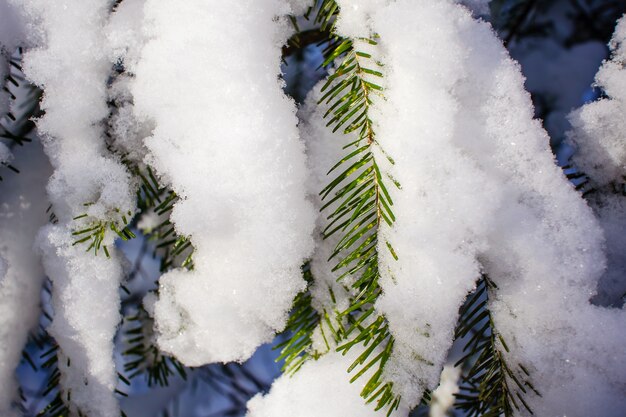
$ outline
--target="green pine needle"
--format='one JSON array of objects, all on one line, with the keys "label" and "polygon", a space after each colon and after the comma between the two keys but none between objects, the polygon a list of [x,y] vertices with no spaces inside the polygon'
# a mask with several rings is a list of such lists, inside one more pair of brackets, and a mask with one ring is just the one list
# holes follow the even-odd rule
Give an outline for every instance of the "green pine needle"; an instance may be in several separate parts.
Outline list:
[{"label": "green pine needle", "polygon": [[[311,306],[312,297],[308,289],[298,294],[295,299],[291,314],[287,322],[285,333],[288,337],[283,341],[274,346],[274,349],[281,349],[280,355],[276,359],[277,362],[284,360],[282,367],[282,371],[288,374],[292,374],[298,371],[303,364],[312,357],[316,357],[316,355],[312,350],[312,335],[316,328],[321,325],[322,316]],[[308,262],[303,268],[303,275],[308,285],[312,285],[313,279]]]},{"label": "green pine needle", "polygon": [[[320,193],[324,204],[321,210],[335,209],[327,215],[329,222],[323,233],[325,239],[336,235],[339,241],[329,259],[333,271],[343,271],[339,279],[350,277],[354,294],[350,307],[339,315],[348,320],[349,328],[344,330],[337,350],[344,353],[356,345],[364,346],[364,351],[351,365],[347,371],[355,373],[351,376],[351,383],[364,376],[367,371],[374,370],[361,393],[367,403],[375,403],[376,410],[386,408],[389,414],[398,407],[401,398],[393,393],[393,383],[384,381],[383,370],[392,353],[394,341],[385,318],[375,313],[373,305],[383,290],[379,286],[378,250],[381,242],[387,247],[395,260],[399,257],[388,241],[379,242],[379,232],[382,222],[391,227],[396,218],[392,210],[393,202],[386,183],[387,179],[381,175],[374,151],[381,149],[375,137],[374,124],[370,116],[374,95],[382,96],[383,89],[375,79],[382,78],[381,65],[374,60],[370,54],[355,49],[353,40],[342,38],[332,32],[338,11],[337,2],[330,0],[323,0],[320,5],[315,21],[331,33],[330,41],[325,53],[324,67],[338,61],[338,66],[322,88],[322,96],[319,102],[329,106],[324,116],[330,129],[334,132],[357,135],[357,139],[346,145],[346,155],[329,170],[332,179]],[[358,39],[373,45],[377,45],[375,39]]]},{"label": "green pine needle", "polygon": [[464,355],[455,366],[463,364],[465,369],[459,392],[456,396],[455,408],[461,410],[469,417],[508,417],[513,416],[514,411],[524,407],[530,414],[534,414],[525,399],[528,395],[540,395],[531,383],[529,372],[522,364],[513,369],[505,359],[508,348],[502,336],[496,331],[488,306],[489,291],[497,287],[487,276],[482,276],[475,292],[469,298],[461,310],[461,314],[455,335],[457,339],[470,336],[464,348]]},{"label": "green pine needle", "polygon": [[[341,312],[317,312],[311,305],[312,298],[308,290],[297,296],[285,331],[290,337],[275,347],[282,350],[278,360],[286,360],[282,370],[288,373],[295,373],[305,361],[320,354],[312,350],[312,334],[319,329],[328,347],[337,345],[337,351],[345,353],[355,345],[364,346],[364,351],[349,367],[352,383],[370,372],[361,394],[367,403],[373,403],[377,411],[386,407],[388,415],[399,407],[400,397],[393,392],[393,384],[383,379],[383,368],[391,356],[394,341],[385,318],[375,312],[373,305],[382,291],[379,285],[378,254],[379,243],[383,243],[395,260],[399,257],[389,242],[379,242],[379,227],[383,222],[391,227],[395,219],[392,200],[386,183],[388,178],[381,176],[373,148],[393,163],[376,141],[373,122],[370,117],[370,109],[374,95],[382,96],[382,88],[375,79],[382,78],[381,65],[372,59],[370,54],[355,49],[353,40],[338,37],[333,31],[339,8],[335,0],[315,0],[315,6],[308,11],[305,17],[309,18],[316,9],[314,21],[328,36],[323,67],[337,62],[338,66],[323,87],[320,102],[328,106],[325,118],[331,131],[357,135],[344,147],[346,154],[327,173],[333,177],[320,193],[323,201],[322,210],[328,210],[332,205],[333,211],[328,213],[328,223],[323,233],[324,239],[337,235],[338,241],[329,260],[332,271],[341,271],[340,280],[349,278],[354,295],[349,308]],[[311,284],[313,279],[307,264],[303,270],[305,279]],[[401,188],[398,182],[389,178],[391,185]],[[359,39],[375,45],[375,39]]]},{"label": "green pine needle", "polygon": [[125,317],[122,328],[123,339],[126,347],[122,354],[124,361],[124,371],[127,377],[119,374],[120,380],[129,386],[129,381],[139,376],[144,376],[149,386],[168,386],[170,378],[177,376],[183,379],[187,379],[187,369],[176,359],[162,354],[154,343],[152,335],[153,321],[142,307],[134,315]]},{"label": "green pine needle", "polygon": [[[72,234],[76,240],[75,240],[72,245],[87,244],[86,252],[93,250],[96,256],[102,248],[107,258],[111,256],[108,249],[103,243],[108,233],[113,233],[118,237],[125,241],[137,237],[129,228],[129,219],[132,218],[132,213],[120,214],[119,209],[115,209],[109,220],[97,220],[89,221],[84,225],[73,230]],[[88,214],[83,214],[73,218],[74,222],[87,218]],[[85,206],[91,205],[93,203],[86,203]]]}]

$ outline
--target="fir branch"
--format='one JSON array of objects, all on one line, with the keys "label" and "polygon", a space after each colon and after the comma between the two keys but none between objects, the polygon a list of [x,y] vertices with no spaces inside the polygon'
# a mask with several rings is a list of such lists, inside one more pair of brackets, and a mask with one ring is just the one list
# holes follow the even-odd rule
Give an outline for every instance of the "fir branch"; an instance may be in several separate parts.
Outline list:
[{"label": "fir branch", "polygon": [[[317,359],[328,351],[343,339],[345,331],[342,324],[337,319],[339,314],[335,311],[330,313],[325,310],[319,313],[312,305],[312,297],[308,288],[296,296],[293,307],[284,332],[285,339],[273,347],[273,349],[280,349],[281,353],[274,361],[279,362],[284,360],[281,370],[288,374],[295,374],[308,359]],[[326,348],[323,352],[313,350],[313,333],[319,330]],[[309,287],[314,281],[308,262],[303,267],[303,275]],[[334,293],[329,289],[331,301],[335,302]]]},{"label": "fir branch", "polygon": [[153,322],[145,310],[140,307],[134,315],[125,317],[122,327],[123,343],[127,346],[122,353],[124,360],[124,372],[128,375],[128,379],[133,379],[139,376],[145,376],[148,386],[168,386],[170,377],[179,376],[186,381],[187,375],[186,368],[176,359],[162,354],[154,343],[152,330]]},{"label": "fir branch", "polygon": [[[109,216],[106,216],[108,220],[90,219],[87,213],[74,217],[73,221],[80,221],[81,225],[74,228],[72,234],[75,239],[72,246],[85,243],[89,243],[86,251],[93,251],[96,256],[101,248],[108,259],[110,255],[107,245],[103,244],[108,233],[112,232],[125,241],[137,237],[129,228],[130,223],[129,219],[132,219],[132,212],[120,213],[119,209],[114,209]],[[94,203],[85,203],[84,206],[88,207]]]},{"label": "fir branch", "polygon": [[42,95],[42,90],[31,84],[26,80],[22,72],[21,63],[22,49],[20,48],[17,55],[11,57],[9,61],[12,71],[4,81],[2,89],[9,94],[9,99],[15,104],[17,101],[18,92],[21,97],[18,105],[14,105],[12,110],[9,110],[0,124],[0,138],[7,140],[9,148],[15,145],[22,146],[28,142],[33,141],[27,136],[34,130],[35,125],[32,119],[41,116],[42,112],[39,106]]},{"label": "fir branch", "polygon": [[503,338],[496,330],[488,306],[489,292],[497,287],[484,274],[479,281],[477,289],[462,308],[458,327],[455,335],[457,339],[469,337],[463,350],[465,354],[454,366],[464,364],[464,372],[459,392],[456,396],[455,408],[461,410],[469,417],[509,417],[522,407],[532,414],[533,413],[525,398],[531,394],[540,395],[531,383],[529,371],[522,364],[512,367],[505,357],[509,350]]},{"label": "fir branch", "polygon": [[176,267],[181,267],[192,270],[194,266],[193,261],[194,248],[188,237],[178,235],[173,224],[169,219],[169,215],[174,205],[179,199],[176,193],[167,188],[160,185],[150,166],[142,170],[134,165],[131,171],[140,181],[140,186],[137,192],[139,209],[143,213],[152,213],[164,219],[156,227],[145,231],[147,239],[155,242],[155,250],[153,255],[160,257],[160,272],[164,272]]},{"label": "fir branch", "polygon": [[[111,130],[111,123],[107,123],[105,134],[107,140],[106,147],[111,154],[116,155],[135,180],[138,212],[144,214],[152,212],[160,217],[164,217],[163,221],[157,226],[145,232],[146,238],[156,243],[153,255],[160,258],[160,272],[164,272],[173,268],[181,267],[193,270],[193,257],[194,249],[189,238],[177,234],[173,225],[169,219],[169,214],[179,198],[176,193],[160,184],[152,168],[131,159],[125,151],[116,147]],[[81,226],[74,228],[73,233],[76,238],[74,245],[88,243],[87,251],[93,250],[96,256],[101,248],[109,258],[108,247],[104,243],[107,233],[113,232],[124,241],[137,237],[132,231],[132,226],[136,224],[138,217],[129,212],[125,214],[121,213],[119,209],[114,209],[106,216],[106,220],[96,219],[89,221],[80,220],[88,217],[87,213],[74,217],[74,221],[81,221]],[[111,82],[126,72],[122,64],[113,67]],[[118,109],[118,103],[111,99],[107,104],[110,110],[109,121]],[[84,203],[86,207],[94,203]],[[115,4],[117,8],[121,1]]]},{"label": "fir branch", "polygon": [[[179,198],[175,192],[160,184],[152,167],[138,163],[129,158],[127,154],[116,148],[109,131],[105,134],[109,139],[107,145],[108,150],[119,157],[121,161],[134,178],[137,185],[136,191],[138,212],[144,215],[153,214],[164,219],[158,225],[150,230],[142,230],[147,239],[155,243],[154,257],[160,257],[160,272],[165,272],[173,268],[181,267],[193,270],[193,257],[194,249],[189,238],[185,236],[181,236],[176,233],[174,226],[169,219],[169,214]],[[111,109],[111,116],[117,106],[115,102],[108,102]],[[136,216],[133,222],[134,224],[140,216]]]},{"label": "fir branch", "polygon": [[69,403],[71,399],[71,393],[67,392],[65,402],[60,385],[60,379],[61,375],[58,366],[58,352],[59,346],[49,335],[48,337],[51,347],[41,355],[41,359],[45,361],[41,367],[47,371],[46,377],[47,379],[45,391],[41,394],[43,398],[51,398],[38,414],[37,417],[69,417],[70,412],[66,402]]},{"label": "fir branch", "polygon": [[577,168],[577,167],[570,163],[562,167],[562,169],[568,180],[574,185],[576,190],[580,192],[583,198],[587,197],[589,195],[597,192],[597,187],[589,177],[588,175]]},{"label": "fir branch", "polygon": [[[280,355],[276,358],[276,362],[283,360],[285,361],[281,368],[283,372],[290,374],[297,372],[305,362],[313,356],[312,352],[312,337],[313,333],[321,321],[321,315],[312,307],[312,297],[308,289],[298,294],[295,298],[291,314],[287,322],[284,333],[288,335],[286,339],[273,347],[273,349],[281,349]],[[313,280],[308,262],[303,268],[303,275],[309,287],[312,284]]]},{"label": "fir branch", "polygon": [[[332,206],[336,207],[328,216],[329,223],[323,232],[324,239],[337,235],[339,240],[328,262],[333,261],[332,271],[344,271],[338,280],[350,277],[354,295],[349,308],[339,314],[348,320],[350,327],[346,329],[337,350],[345,353],[356,345],[365,346],[365,350],[349,368],[349,372],[356,371],[350,382],[356,381],[370,369],[376,369],[361,392],[367,403],[376,402],[375,410],[387,407],[388,415],[399,406],[400,397],[393,392],[393,384],[383,379],[383,370],[392,353],[394,341],[385,318],[376,313],[373,306],[382,291],[379,282],[379,247],[386,247],[397,260],[396,254],[390,242],[379,242],[379,231],[383,222],[391,227],[395,219],[392,209],[393,203],[378,165],[374,151],[379,150],[381,155],[386,155],[376,140],[373,122],[370,116],[374,95],[382,96],[382,88],[377,80],[382,78],[381,66],[370,54],[355,48],[355,40],[345,39],[335,35],[328,44],[324,66],[340,61],[339,65],[323,87],[320,102],[329,106],[324,116],[333,132],[342,131],[345,135],[356,133],[358,139],[350,142],[344,148],[347,154],[327,174],[336,174],[320,194],[324,203],[322,211]],[[338,8],[337,2],[324,0],[321,4],[316,20],[324,29],[333,28]],[[357,39],[376,46],[376,39]]]},{"label": "fir branch", "polygon": [[316,12],[314,22],[315,24],[320,26],[320,30],[335,36],[334,31],[335,22],[339,12],[339,6],[335,0],[314,0],[314,6],[310,8],[305,15],[305,18],[309,18],[314,9]]},{"label": "fir branch", "polygon": [[[33,390],[24,390],[24,387],[20,386],[21,406],[26,416],[28,409],[32,410],[28,414],[35,414],[39,417],[70,417],[70,411],[68,405],[71,398],[71,393],[63,393],[61,385],[61,373],[59,369],[59,346],[55,339],[48,333],[47,328],[53,320],[51,315],[47,310],[50,304],[43,302],[39,325],[29,334],[28,341],[22,351],[22,358],[32,369],[37,375],[42,384],[40,388]],[[48,300],[51,296],[52,286],[50,280],[45,280],[43,287],[43,294]],[[28,403],[32,406],[27,407]]]},{"label": "fir branch", "polygon": [[[378,242],[379,228],[383,222],[390,226],[396,221],[392,209],[393,203],[375,157],[375,149],[386,156],[376,140],[370,109],[375,95],[382,96],[382,88],[377,80],[382,78],[381,66],[370,54],[356,49],[354,40],[340,37],[333,31],[339,8],[335,0],[318,0],[305,17],[309,18],[315,9],[314,22],[321,27],[316,31],[307,32],[312,39],[326,44],[324,67],[339,62],[335,71],[323,86],[321,99],[328,107],[325,117],[329,128],[347,134],[356,134],[358,139],[345,145],[346,155],[328,172],[336,175],[322,191],[323,211],[336,206],[328,216],[329,223],[323,232],[324,239],[337,235],[338,242],[329,260],[334,271],[342,271],[340,280],[348,278],[354,294],[349,308],[342,312],[316,312],[311,305],[311,296],[307,291],[298,295],[286,329],[292,336],[278,345],[282,351],[279,359],[285,359],[284,371],[292,373],[297,371],[305,361],[319,353],[312,351],[312,334],[319,328],[325,338],[332,336],[338,345],[337,350],[344,353],[356,345],[365,346],[365,350],[351,365],[347,371],[354,372],[351,383],[360,378],[370,369],[375,369],[361,393],[368,403],[376,402],[376,411],[386,407],[389,414],[400,405],[400,397],[393,393],[393,383],[383,380],[383,370],[393,351],[394,341],[385,318],[376,313],[373,306],[382,290],[379,285],[378,248],[383,246],[397,259],[395,251],[389,242]],[[376,39],[358,39],[358,41],[376,45]],[[305,268],[305,279],[312,280],[309,270]],[[296,35],[294,43],[296,47],[303,41]],[[391,178],[393,184],[399,188],[399,184]],[[330,335],[323,333],[326,326]]]}]

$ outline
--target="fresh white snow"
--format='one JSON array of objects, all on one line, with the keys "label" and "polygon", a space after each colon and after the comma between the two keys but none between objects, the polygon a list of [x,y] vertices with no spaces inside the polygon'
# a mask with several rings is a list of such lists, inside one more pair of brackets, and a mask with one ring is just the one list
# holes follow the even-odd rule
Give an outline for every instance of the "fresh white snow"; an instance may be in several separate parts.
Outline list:
[{"label": "fresh white snow", "polygon": [[[37,126],[54,171],[47,186],[48,196],[59,223],[41,228],[38,240],[46,272],[52,282],[54,318],[49,330],[60,346],[61,385],[64,393],[71,392],[71,408],[93,416],[111,417],[120,413],[113,392],[117,379],[113,358],[113,340],[119,320],[119,285],[123,275],[119,255],[111,248],[111,258],[106,258],[102,250],[96,255],[84,251],[89,244],[73,245],[77,238],[73,233],[101,221],[121,223],[121,215],[134,212],[135,203],[129,180],[129,174],[119,160],[111,155],[105,146],[103,121],[108,115],[106,87],[112,64],[108,57],[104,27],[108,19],[110,2],[106,0],[82,0],[66,1],[63,6],[46,1],[33,0],[17,3],[38,28],[40,35],[34,47],[25,54],[23,65],[26,76],[45,91],[41,105],[46,115],[37,121]],[[108,232],[103,244],[112,245],[114,233]]]},{"label": "fresh white snow", "polygon": [[181,198],[174,208],[171,218],[179,234],[190,238],[195,248],[194,271],[173,270],[160,278],[159,301],[154,305],[159,346],[190,366],[219,361],[245,360],[260,344],[271,341],[276,331],[283,329],[294,296],[305,287],[299,270],[312,249],[313,209],[305,199],[304,183],[306,176],[303,146],[298,137],[295,103],[283,94],[279,79],[281,47],[293,31],[285,17],[291,10],[287,2],[280,0],[227,2],[188,1],[183,4],[148,0],[144,9],[146,22],[144,30],[149,40],[143,49],[132,88],[136,113],[141,120],[154,122],[153,135],[145,140],[149,153],[147,160]]},{"label": "fresh white snow", "polygon": [[[267,417],[288,416],[311,417],[343,417],[348,416],[383,417],[387,414],[385,410],[375,411],[371,404],[366,404],[359,395],[365,381],[372,375],[373,369],[364,375],[363,379],[351,384],[346,369],[358,356],[362,351],[356,346],[345,356],[336,352],[328,353],[316,361],[309,361],[292,377],[284,374],[275,381],[268,395],[264,396],[260,394],[252,398],[248,403],[248,410],[247,417]],[[409,410],[405,409],[400,409],[392,413],[393,417],[407,416]]]}]

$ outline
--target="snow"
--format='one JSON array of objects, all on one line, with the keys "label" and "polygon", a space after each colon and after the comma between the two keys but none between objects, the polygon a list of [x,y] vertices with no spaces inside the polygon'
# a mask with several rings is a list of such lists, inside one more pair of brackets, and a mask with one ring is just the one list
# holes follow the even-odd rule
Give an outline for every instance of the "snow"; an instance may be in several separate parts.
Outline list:
[{"label": "snow", "polygon": [[617,25],[615,33],[610,45],[613,53],[611,60],[605,61],[596,76],[596,84],[603,89],[608,97],[589,104],[576,111],[569,117],[575,131],[574,141],[578,147],[578,153],[574,160],[575,164],[579,167],[600,185],[607,184],[620,178],[626,174],[626,143],[623,136],[626,131],[626,121],[623,116],[626,111],[626,72],[624,68],[626,61],[626,19],[622,18]]},{"label": "snow", "polygon": [[10,162],[13,158],[13,155],[10,148],[3,143],[0,143],[0,163],[6,163]]},{"label": "snow", "polygon": [[597,188],[597,192],[590,194],[588,198],[601,223],[607,242],[608,271],[601,278],[597,296],[593,299],[597,304],[607,306],[622,306],[626,292],[626,281],[624,277],[626,270],[626,262],[622,253],[626,243],[624,229],[624,220],[626,212],[626,201],[620,192],[617,184],[621,184],[626,173],[626,148],[624,140],[626,136],[626,124],[624,117],[626,110],[626,71],[624,67],[626,60],[626,18],[622,18],[618,23],[610,45],[612,56],[610,60],[605,61],[596,76],[596,86],[604,91],[606,97],[586,105],[571,113],[569,117],[573,130],[568,133],[569,139],[578,149],[573,159],[574,165],[589,176],[592,187]]},{"label": "snow", "polygon": [[116,76],[110,84],[108,92],[109,98],[115,105],[109,120],[109,128],[108,132],[111,144],[116,151],[146,173],[146,165],[145,161],[148,151],[144,144],[144,139],[150,136],[154,127],[152,122],[138,120],[135,114],[133,99],[131,88],[134,77],[134,71],[140,58],[141,51],[147,40],[146,36],[143,30],[145,0],[126,0],[116,7],[110,18],[105,30],[109,53],[109,59],[120,64],[124,71]]},{"label": "snow", "polygon": [[[77,239],[73,232],[93,226],[96,222],[115,222],[121,226],[121,216],[127,213],[131,216],[135,209],[135,201],[127,170],[105,147],[103,121],[108,115],[106,88],[112,65],[109,59],[104,29],[109,13],[109,0],[80,0],[66,1],[63,6],[44,1],[32,0],[20,3],[33,24],[37,24],[42,34],[36,47],[25,53],[23,66],[26,76],[45,91],[41,106],[46,114],[36,124],[54,171],[46,189],[59,224],[46,226],[40,230],[37,244],[41,252],[44,268],[52,282],[54,318],[49,330],[60,346],[61,385],[64,393],[71,393],[72,408],[89,415],[107,417],[120,414],[113,392],[117,379],[113,359],[113,339],[119,319],[119,286],[123,275],[120,256],[112,248],[110,260],[102,253],[85,252],[86,246],[73,244]],[[108,231],[103,243],[108,246],[113,243],[114,234]]]},{"label": "snow", "polygon": [[36,326],[40,315],[39,301],[41,289],[45,275],[42,269],[39,257],[32,248],[38,229],[48,221],[46,211],[48,203],[45,193],[45,184],[50,174],[50,168],[40,144],[36,142],[16,151],[22,168],[20,173],[3,174],[4,179],[0,184],[0,188],[3,198],[0,207],[0,258],[2,265],[0,269],[0,324],[0,401],[0,416],[18,416],[17,411],[11,409],[12,402],[17,399],[17,384],[14,378],[14,372],[22,356],[22,352],[30,331]]},{"label": "snow", "polygon": [[624,223],[623,219],[626,212],[626,200],[618,189],[626,172],[626,148],[623,143],[626,133],[626,124],[623,116],[626,111],[626,86],[624,64],[626,60],[626,18],[622,18],[618,23],[611,44],[612,58],[604,62],[596,77],[596,85],[604,90],[606,97],[586,105],[571,113],[570,118],[573,130],[569,132],[569,139],[578,148],[573,160],[575,166],[590,176],[591,185],[598,190],[590,194],[588,198],[602,225],[607,242],[608,269],[601,279],[597,295],[594,301],[601,305],[621,306],[626,289],[626,281],[623,277],[626,270],[626,264],[622,253],[625,244]]},{"label": "snow", "polygon": [[[380,417],[387,415],[385,409],[375,412],[371,404],[366,404],[359,394],[365,383],[375,370],[371,369],[358,381],[351,384],[346,370],[362,351],[355,346],[346,356],[336,352],[331,352],[323,356],[319,360],[306,362],[294,376],[283,375],[275,381],[269,393],[264,396],[260,394],[252,398],[248,403],[248,410],[247,417],[269,417],[288,416],[311,417],[343,417],[347,416]],[[394,417],[399,417],[407,414],[408,410],[401,408],[390,415]]]},{"label": "snow", "polygon": [[[398,257],[398,262],[386,248],[380,248],[381,285],[384,293],[377,302],[377,309],[389,320],[391,331],[396,340],[394,357],[385,370],[397,391],[412,406],[417,405],[424,389],[435,389],[452,340],[458,310],[468,292],[472,290],[482,270],[476,256],[488,247],[486,235],[500,199],[497,180],[481,169],[481,161],[473,158],[465,148],[473,143],[466,136],[471,130],[461,127],[465,105],[455,91],[467,76],[464,63],[469,54],[459,29],[461,25],[475,25],[474,21],[466,10],[445,2],[422,1],[410,6],[407,2],[397,2],[375,18],[376,30],[381,36],[382,59],[386,64],[387,100],[379,104],[378,142],[395,163],[391,164],[383,157],[379,157],[380,168],[401,184],[401,189],[392,186],[388,187],[396,217],[393,227],[383,226],[381,232],[393,247]],[[407,39],[421,48],[408,48],[398,40]],[[476,189],[487,195],[494,195],[493,199],[477,198]],[[413,18],[430,24],[414,25]]]},{"label": "snow", "polygon": [[61,383],[64,392],[71,392],[71,409],[87,415],[99,417],[111,417],[119,415],[119,407],[113,394],[117,381],[117,376],[113,359],[113,341],[120,318],[119,286],[123,276],[121,261],[117,252],[112,253],[111,259],[85,251],[82,247],[72,246],[73,239],[69,236],[64,226],[48,225],[41,229],[39,238],[44,267],[53,282],[52,305],[54,312],[54,319],[48,330],[60,346],[59,359],[59,368],[62,374]]},{"label": "snow", "polygon": [[[113,215],[118,209],[120,213],[134,212],[134,197],[129,186],[129,175],[121,163],[110,156],[105,148],[102,128],[97,124],[109,114],[106,102],[106,82],[111,69],[111,64],[107,57],[102,29],[108,13],[108,2],[95,0],[86,2],[71,2],[63,9],[35,2],[26,3],[37,9],[48,33],[45,47],[29,51],[24,58],[24,70],[29,79],[45,89],[42,105],[47,114],[37,122],[39,131],[45,133],[44,144],[55,170],[48,189],[55,213],[62,223],[70,225],[73,218],[85,213],[87,217],[77,222],[76,228]],[[89,161],[89,170],[85,166],[85,161]],[[94,203],[85,208],[84,203]],[[77,32],[82,33],[80,37],[74,36]],[[112,243],[112,236],[106,243]]]},{"label": "snow", "polygon": [[[291,33],[290,24],[283,16],[290,12],[289,4],[280,0],[246,1],[231,3],[192,1],[178,4],[147,0],[145,7],[145,32],[149,40],[142,51],[132,89],[136,114],[140,120],[151,120],[155,126],[152,136],[144,140],[149,152],[147,160],[155,169],[162,182],[170,185],[181,198],[174,208],[171,218],[179,235],[189,236],[194,247],[194,271],[175,270],[160,277],[159,301],[154,305],[159,347],[190,366],[219,361],[244,360],[262,343],[270,341],[275,333],[283,328],[294,296],[305,287],[300,268],[312,249],[313,209],[305,199],[304,185],[306,174],[303,146],[298,137],[294,103],[282,93],[279,78],[281,48]],[[249,12],[254,3],[255,14]]]},{"label": "snow", "polygon": [[449,412],[452,408],[456,399],[455,394],[459,393],[459,379],[461,375],[461,369],[448,364],[444,368],[441,375],[439,387],[431,393],[431,401],[429,404],[429,417],[445,417],[450,415]]},{"label": "snow", "polygon": [[142,26],[144,22],[144,10],[145,0],[124,0],[114,10],[105,29],[106,36],[109,46],[111,57],[114,62],[118,60],[123,62],[125,68],[132,71],[140,57],[141,50],[145,43],[146,39],[142,30]]},{"label": "snow", "polygon": [[371,24],[371,17],[376,11],[381,9],[390,0],[336,0],[341,12],[337,19],[336,28],[336,32],[345,37],[351,38],[370,37],[373,35]]},{"label": "snow", "polygon": [[291,8],[290,14],[291,14],[297,17],[304,15],[313,4],[312,0],[287,0],[287,2]]}]

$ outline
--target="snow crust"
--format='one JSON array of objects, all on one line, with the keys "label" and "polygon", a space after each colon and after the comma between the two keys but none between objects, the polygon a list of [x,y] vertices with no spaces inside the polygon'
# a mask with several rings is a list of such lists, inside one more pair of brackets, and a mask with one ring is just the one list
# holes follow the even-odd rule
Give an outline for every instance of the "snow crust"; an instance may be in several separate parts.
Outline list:
[{"label": "snow crust", "polygon": [[161,276],[158,302],[154,305],[159,347],[174,355],[189,366],[218,361],[245,360],[262,343],[271,341],[275,332],[283,328],[294,296],[305,287],[299,269],[312,249],[313,209],[305,199],[304,183],[306,176],[303,146],[298,137],[294,103],[282,93],[279,78],[281,48],[292,31],[284,16],[292,10],[285,0],[251,0],[238,2],[188,1],[183,4],[148,0],[145,5],[145,32],[149,39],[141,53],[132,89],[136,113],[141,119],[154,121],[153,135],[144,141],[149,150],[148,161],[181,198],[174,208],[171,217],[179,234],[189,236],[195,248],[193,272],[176,270]]},{"label": "snow crust", "polygon": [[22,352],[30,331],[36,326],[40,315],[40,292],[45,275],[39,257],[33,249],[33,244],[39,228],[47,222],[46,210],[48,203],[45,191],[45,185],[50,174],[50,168],[40,144],[32,143],[18,151],[22,169],[20,174],[6,175],[0,185],[0,192],[3,196],[0,208],[0,258],[2,265],[0,272],[0,385],[0,416],[20,416],[19,412],[12,408],[12,404],[18,397],[14,372],[22,356]]}]

